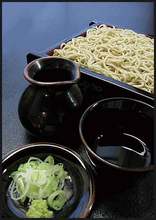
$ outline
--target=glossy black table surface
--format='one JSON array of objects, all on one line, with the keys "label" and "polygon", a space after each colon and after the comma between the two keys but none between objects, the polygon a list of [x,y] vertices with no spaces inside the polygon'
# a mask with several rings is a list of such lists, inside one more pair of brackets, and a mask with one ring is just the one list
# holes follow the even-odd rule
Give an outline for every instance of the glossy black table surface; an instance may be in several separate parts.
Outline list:
[{"label": "glossy black table surface", "polygon": [[[23,70],[26,63],[26,53],[45,50],[65,38],[84,29],[93,20],[126,28],[132,29],[137,32],[148,34],[153,34],[153,7],[152,3],[77,3],[64,3],[3,3],[2,8],[3,12],[2,17],[2,38],[3,42],[2,59],[2,142],[2,153],[3,157],[12,150],[22,145],[38,141],[26,133],[19,120],[17,111],[18,107],[18,103],[21,96],[28,84],[23,77]],[[96,197],[95,204],[91,213],[91,218],[95,218],[99,217],[106,219],[115,218],[138,217],[146,217],[149,219],[156,218],[154,206],[156,202],[154,194],[154,172],[149,172],[136,179],[135,183],[123,190],[115,193],[105,194]]]}]

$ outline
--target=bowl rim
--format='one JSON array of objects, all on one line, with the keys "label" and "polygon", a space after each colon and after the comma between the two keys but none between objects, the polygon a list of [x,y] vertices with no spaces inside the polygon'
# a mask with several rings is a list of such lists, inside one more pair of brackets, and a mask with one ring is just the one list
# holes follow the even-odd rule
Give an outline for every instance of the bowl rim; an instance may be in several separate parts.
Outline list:
[{"label": "bowl rim", "polygon": [[[77,83],[80,78],[80,67],[77,63],[73,61],[68,59],[55,56],[43,56],[45,57],[41,57],[36,59],[32,61],[28,64],[25,66],[24,71],[24,77],[29,83],[34,84],[40,86],[44,86],[57,85],[55,86],[60,85],[68,85],[72,84]],[[72,80],[59,81],[58,83],[57,81],[51,82],[46,82],[38,81],[29,76],[29,71],[30,69],[36,62],[50,60],[57,60],[55,59],[60,60],[71,63],[74,67],[75,66],[76,71],[75,76],[76,77]]]},{"label": "bowl rim", "polygon": [[[108,165],[108,166],[116,169],[117,170],[129,172],[143,172],[150,171],[154,170],[156,166],[153,164],[147,167],[141,168],[134,168],[136,169],[121,167],[115,164],[111,163],[108,161],[103,159],[99,156],[90,148],[85,139],[83,134],[82,129],[83,122],[88,112],[95,107],[101,103],[104,102],[116,100],[126,100],[133,101],[133,102],[142,104],[147,106],[151,108],[151,109],[155,109],[153,108],[155,107],[147,103],[140,100],[134,99],[135,98],[119,97],[109,97],[111,98],[107,98],[101,99],[95,102],[88,107],[86,109],[83,113],[80,119],[79,124],[79,131],[80,137],[82,141],[83,145],[89,154],[100,162],[101,162],[106,165]],[[97,165],[93,162],[93,163],[95,166]],[[91,158],[90,159],[91,161]]]},{"label": "bowl rim", "polygon": [[23,145],[18,146],[18,147],[11,151],[7,153],[4,157],[2,161],[2,176],[3,174],[3,166],[7,161],[9,159],[13,156],[20,152],[32,148],[30,149],[35,148],[40,146],[44,146],[47,145],[49,147],[56,148],[54,149],[59,149],[63,151],[65,151],[69,154],[76,158],[76,160],[78,160],[81,165],[85,170],[86,171],[89,178],[89,183],[90,193],[88,203],[85,209],[81,214],[79,218],[87,218],[90,213],[93,207],[95,200],[95,181],[92,173],[85,164],[83,160],[79,155],[79,154],[72,149],[68,148],[61,144],[58,144],[50,142],[37,142],[35,143],[34,143]]}]

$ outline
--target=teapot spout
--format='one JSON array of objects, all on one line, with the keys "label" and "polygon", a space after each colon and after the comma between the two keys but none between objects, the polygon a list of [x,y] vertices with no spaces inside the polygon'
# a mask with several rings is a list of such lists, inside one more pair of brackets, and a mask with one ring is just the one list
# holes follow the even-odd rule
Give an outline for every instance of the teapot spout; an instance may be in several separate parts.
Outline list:
[{"label": "teapot spout", "polygon": [[43,86],[58,85],[67,85],[77,83],[77,82],[80,78],[80,72],[78,64],[72,61],[63,58],[53,57],[44,57],[34,60],[27,65],[24,70],[24,78],[32,84]]}]

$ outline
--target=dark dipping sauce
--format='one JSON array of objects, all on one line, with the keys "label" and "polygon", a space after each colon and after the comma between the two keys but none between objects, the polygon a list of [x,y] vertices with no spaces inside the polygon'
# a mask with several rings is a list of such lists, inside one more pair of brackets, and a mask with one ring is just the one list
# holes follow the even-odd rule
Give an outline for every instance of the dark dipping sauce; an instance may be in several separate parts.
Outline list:
[{"label": "dark dipping sauce", "polygon": [[103,159],[108,161],[108,162],[112,163],[121,167],[133,168],[138,167],[145,167],[151,164],[151,155],[146,145],[146,144],[136,137],[130,134],[122,133],[114,133],[116,134],[112,134],[112,139],[108,138],[110,136],[106,136],[103,134],[99,134],[96,139],[95,143],[94,148],[95,153]]},{"label": "dark dipping sauce", "polygon": [[[120,167],[125,168],[134,169],[138,169],[148,167],[152,164],[154,160],[153,155],[153,123],[152,116],[146,111],[138,110],[135,105],[132,110],[129,110],[131,102],[128,107],[128,103],[124,103],[124,105],[122,108],[122,101],[120,107],[118,99],[116,102],[112,102],[105,105],[101,103],[97,109],[95,107],[88,112],[84,119],[82,131],[86,142],[90,149],[99,157],[110,164]],[[116,108],[119,106],[119,109]]]},{"label": "dark dipping sauce", "polygon": [[59,68],[53,68],[49,66],[45,67],[42,67],[41,70],[37,70],[34,75],[33,78],[35,80],[41,82],[53,82],[68,81],[72,80],[71,77],[72,79],[71,75],[72,75],[70,71],[65,69]]}]

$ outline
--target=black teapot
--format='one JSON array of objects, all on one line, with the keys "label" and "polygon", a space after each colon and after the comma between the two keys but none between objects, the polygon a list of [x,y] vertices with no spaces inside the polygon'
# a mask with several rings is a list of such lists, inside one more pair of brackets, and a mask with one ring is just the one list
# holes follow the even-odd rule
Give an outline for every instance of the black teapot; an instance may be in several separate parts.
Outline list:
[{"label": "black teapot", "polygon": [[19,118],[22,124],[28,132],[35,136],[40,137],[46,137],[53,138],[59,135],[59,138],[66,136],[68,133],[69,137],[74,137],[74,130],[78,123],[78,116],[80,112],[79,110],[81,106],[83,98],[81,91],[77,84],[77,83],[80,78],[80,74],[79,67],[76,63],[66,59],[55,57],[43,57],[38,59],[34,60],[27,65],[24,70],[24,77],[30,84],[26,89],[23,94],[20,100],[18,108]]}]

